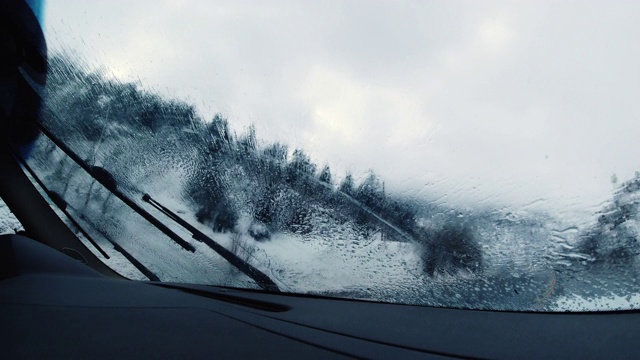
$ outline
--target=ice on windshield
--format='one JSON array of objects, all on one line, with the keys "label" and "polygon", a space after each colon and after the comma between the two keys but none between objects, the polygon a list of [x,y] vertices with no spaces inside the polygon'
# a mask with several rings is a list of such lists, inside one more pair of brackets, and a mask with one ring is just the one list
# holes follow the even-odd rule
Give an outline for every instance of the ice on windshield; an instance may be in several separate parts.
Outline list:
[{"label": "ice on windshield", "polygon": [[[212,84],[211,100],[191,99],[147,85],[151,80],[132,79],[120,72],[128,66],[86,62],[89,56],[70,50],[58,31],[49,31],[61,45],[52,49],[43,124],[90,166],[107,170],[120,190],[196,249],[189,252],[114,198],[45,137],[40,138],[30,163],[46,180],[48,188],[64,198],[74,215],[109,249],[117,243],[161,280],[257,288],[256,284],[146,200],[144,194],[270,278],[281,291],[424,305],[484,309],[543,311],[614,310],[640,307],[638,292],[638,232],[640,185],[640,165],[620,154],[636,154],[637,148],[615,127],[616,137],[594,142],[608,123],[579,119],[571,113],[573,98],[545,80],[561,81],[561,74],[545,72],[554,66],[543,54],[520,66],[522,53],[508,53],[508,44],[523,52],[508,16],[478,22],[481,36],[468,50],[468,56],[485,55],[475,65],[463,61],[464,50],[445,46],[435,37],[428,42],[445,57],[421,70],[436,76],[430,66],[451,72],[424,80],[427,88],[392,77],[406,70],[380,54],[337,51],[352,56],[338,67],[339,58],[316,56],[326,62],[302,69],[300,64],[275,56],[289,68],[248,67],[245,74],[234,67],[210,69],[201,58],[184,61],[185,80],[192,65],[200,75],[230,71],[246,89],[229,87],[229,95]],[[496,67],[502,55],[511,66],[502,70],[524,83],[523,94],[509,94]],[[136,279],[149,278],[111,249],[107,263]],[[288,74],[271,97],[261,79],[282,71]],[[358,82],[371,69],[389,69],[391,78],[376,74],[377,86]],[[224,31],[216,34],[230,56],[233,36]],[[262,29],[264,17],[286,16],[275,10],[251,18]],[[296,96],[283,90],[302,73]],[[381,9],[374,6],[364,17],[390,23],[389,18],[375,18]],[[536,88],[558,90],[558,98],[545,98]],[[241,102],[249,108],[240,110],[214,97]],[[165,59],[156,53],[148,63],[154,68]],[[285,98],[293,103],[276,111],[268,102],[282,105]],[[318,39],[305,39],[325,45],[317,49],[338,51]],[[356,62],[367,55],[384,63]],[[499,94],[513,103],[492,103]],[[441,37],[462,36],[467,27]],[[538,43],[524,33],[523,44]],[[535,29],[530,22],[523,22],[523,31]],[[426,107],[440,118],[436,120],[423,111]],[[406,95],[391,90],[405,85]],[[580,115],[588,115],[588,106],[580,106]],[[570,124],[581,136],[565,131]],[[525,77],[528,73],[541,75],[540,80]],[[595,160],[599,148],[609,152]],[[189,41],[173,43],[179,49]],[[403,65],[418,69],[410,60]],[[584,100],[593,94],[576,94]],[[618,111],[616,117],[632,116]]]}]

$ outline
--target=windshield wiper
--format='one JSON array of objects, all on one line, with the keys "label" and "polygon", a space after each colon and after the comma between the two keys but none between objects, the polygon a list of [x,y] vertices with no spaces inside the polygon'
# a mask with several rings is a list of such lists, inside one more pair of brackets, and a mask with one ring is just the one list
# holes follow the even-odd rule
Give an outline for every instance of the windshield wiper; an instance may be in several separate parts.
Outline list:
[{"label": "windshield wiper", "polygon": [[[54,135],[41,123],[37,121],[31,121],[37,128],[70,158],[93,178],[133,210],[175,242],[187,251],[194,252],[194,247],[172,231],[161,222],[117,189],[114,182],[103,175],[108,172],[100,167],[100,171],[96,171],[98,167],[95,167],[88,164]],[[18,69],[23,78],[36,94],[43,99],[44,88],[32,79],[28,72],[21,67]],[[47,111],[49,115],[55,118],[59,117],[52,111],[43,107],[42,111]]]},{"label": "windshield wiper", "polygon": [[[65,153],[70,158],[106,189],[117,197],[124,203],[158,229],[185,249],[191,252],[195,252],[195,247],[183,239],[155,217],[116,188],[116,184],[104,174],[109,172],[102,168],[96,172],[97,167],[89,165],[69,148],[42,124],[36,123],[41,132]],[[174,213],[151,198],[147,193],[141,199],[147,202],[174,221],[192,233],[194,239],[205,244],[217,253],[240,271],[256,282],[262,289],[273,292],[280,292],[279,288],[272,279],[262,272],[216,242],[204,234]],[[151,280],[159,280],[155,275],[129,254],[125,254],[121,247],[109,240],[113,244],[115,249],[119,251],[137,268]]]},{"label": "windshield wiper", "polygon": [[189,223],[154,199],[149,194],[144,194],[141,200],[145,201],[191,233],[194,239],[203,243],[208,246],[240,271],[255,281],[265,290],[279,292],[278,286],[265,274],[216,242]]},{"label": "windshield wiper", "polygon": [[[92,166],[88,164],[76,154],[54,135],[42,124],[36,123],[38,129],[70,158],[93,178],[110,192],[120,199],[125,204],[179,245],[184,249],[191,252],[195,252],[195,247],[183,239],[160,221],[125,195],[125,194],[118,190],[114,182],[104,175],[109,172],[105,169]],[[55,116],[50,110],[50,115]]]},{"label": "windshield wiper", "polygon": [[[37,175],[24,159],[17,157],[23,166],[48,197],[67,218],[82,234],[93,246],[97,251],[107,259],[111,258],[105,251],[74,217],[70,212],[68,208],[68,203],[56,192],[49,190],[48,188]],[[159,277],[139,261],[121,246],[117,243],[111,240],[108,236],[98,229],[93,227],[94,231],[98,232],[112,245],[114,250],[120,253],[137,269],[151,281],[160,281]],[[90,224],[90,221],[86,220],[81,214],[77,215],[86,222]]]},{"label": "windshield wiper", "polygon": [[[88,164],[59,139],[40,122],[34,121],[36,127],[70,158],[94,179],[129,207],[183,248],[191,252],[195,252],[195,248],[152,215],[120,191],[110,175],[105,169],[96,167]],[[265,274],[199,231],[165,207],[155,202],[154,207],[192,233],[194,239],[204,243],[212,249],[240,271],[252,279],[264,290],[275,292],[280,291],[274,281]],[[43,89],[31,79],[28,73],[21,68],[18,69],[25,80],[42,99]],[[51,117],[58,118],[54,112],[45,108]],[[130,255],[126,256],[130,261],[134,260],[137,264],[142,265]],[[149,195],[144,194],[150,199]]]}]

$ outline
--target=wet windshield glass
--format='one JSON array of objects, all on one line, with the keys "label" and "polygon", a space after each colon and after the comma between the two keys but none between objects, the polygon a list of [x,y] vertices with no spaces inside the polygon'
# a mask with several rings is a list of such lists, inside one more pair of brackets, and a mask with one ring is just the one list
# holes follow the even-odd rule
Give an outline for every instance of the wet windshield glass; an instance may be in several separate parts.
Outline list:
[{"label": "wet windshield glass", "polygon": [[445,307],[545,311],[614,310],[638,307],[638,224],[640,193],[640,151],[635,138],[640,131],[638,26],[636,4],[581,4],[541,2],[294,2],[262,3],[166,1],[140,2],[62,2],[49,2],[44,25],[51,55],[42,124],[68,148],[66,152],[42,135],[28,164],[66,204],[65,216],[93,252],[116,270],[133,279],[221,285]]}]

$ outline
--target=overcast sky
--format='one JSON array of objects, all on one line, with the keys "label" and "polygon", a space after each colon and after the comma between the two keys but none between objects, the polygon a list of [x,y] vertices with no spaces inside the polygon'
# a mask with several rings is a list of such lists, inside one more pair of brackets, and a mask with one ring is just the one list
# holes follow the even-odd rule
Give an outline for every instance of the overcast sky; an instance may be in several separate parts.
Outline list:
[{"label": "overcast sky", "polygon": [[76,1],[48,0],[46,28],[50,49],[72,49],[92,66],[107,66],[113,75],[126,81],[134,80],[155,91],[196,104],[205,118],[221,111],[239,133],[253,122],[262,141],[278,140],[306,150],[319,165],[329,163],[339,176],[349,170],[360,176],[369,168],[380,174],[388,188],[454,204],[517,204],[543,209],[595,209],[597,204],[611,197],[613,174],[622,181],[629,179],[640,166],[640,3],[593,1],[470,1],[209,1]]}]

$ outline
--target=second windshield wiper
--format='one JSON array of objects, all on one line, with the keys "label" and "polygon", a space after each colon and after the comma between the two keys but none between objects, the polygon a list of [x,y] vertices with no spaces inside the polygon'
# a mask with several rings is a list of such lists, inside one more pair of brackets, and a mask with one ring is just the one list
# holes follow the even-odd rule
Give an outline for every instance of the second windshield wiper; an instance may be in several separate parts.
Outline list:
[{"label": "second windshield wiper", "polygon": [[173,212],[155,200],[148,194],[144,194],[141,200],[145,201],[191,233],[194,239],[204,243],[243,273],[255,281],[265,290],[279,292],[278,286],[265,274],[216,242]]}]

